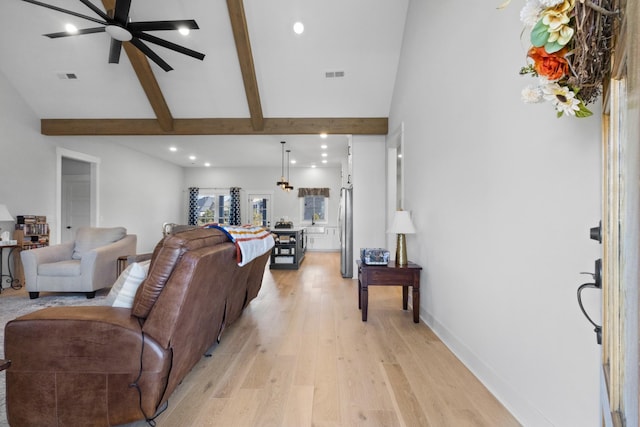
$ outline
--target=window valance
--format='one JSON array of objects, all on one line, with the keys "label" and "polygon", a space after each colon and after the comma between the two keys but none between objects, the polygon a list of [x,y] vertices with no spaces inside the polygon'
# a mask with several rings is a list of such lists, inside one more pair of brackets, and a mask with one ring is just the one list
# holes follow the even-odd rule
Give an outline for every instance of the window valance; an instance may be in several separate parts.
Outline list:
[{"label": "window valance", "polygon": [[329,198],[329,188],[299,188],[298,192],[298,196],[299,198],[307,196],[321,196]]}]

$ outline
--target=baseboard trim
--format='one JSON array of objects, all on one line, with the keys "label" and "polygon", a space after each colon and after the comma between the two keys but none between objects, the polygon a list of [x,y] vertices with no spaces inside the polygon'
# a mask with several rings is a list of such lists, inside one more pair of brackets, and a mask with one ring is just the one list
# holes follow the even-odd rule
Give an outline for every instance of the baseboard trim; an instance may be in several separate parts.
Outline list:
[{"label": "baseboard trim", "polygon": [[424,323],[428,326],[453,353],[478,379],[511,413],[523,426],[553,427],[553,424],[546,418],[535,408],[516,390],[504,381],[489,367],[485,364],[466,346],[460,341],[445,327],[432,316],[421,309],[420,317]]}]

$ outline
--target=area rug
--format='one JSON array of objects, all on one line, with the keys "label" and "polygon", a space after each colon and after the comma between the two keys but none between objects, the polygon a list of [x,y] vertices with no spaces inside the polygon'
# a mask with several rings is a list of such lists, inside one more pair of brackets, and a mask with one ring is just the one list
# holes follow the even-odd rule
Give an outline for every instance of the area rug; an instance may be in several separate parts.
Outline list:
[{"label": "area rug", "polygon": [[[92,299],[87,299],[85,295],[80,293],[62,293],[42,294],[39,298],[32,300],[25,294],[21,296],[9,296],[0,298],[0,358],[4,358],[4,328],[7,322],[20,316],[43,308],[55,306],[67,306],[82,305],[87,306],[104,305],[108,289],[97,292],[96,297]],[[5,381],[5,376],[4,372],[0,372],[0,427],[9,427],[6,416]]]}]

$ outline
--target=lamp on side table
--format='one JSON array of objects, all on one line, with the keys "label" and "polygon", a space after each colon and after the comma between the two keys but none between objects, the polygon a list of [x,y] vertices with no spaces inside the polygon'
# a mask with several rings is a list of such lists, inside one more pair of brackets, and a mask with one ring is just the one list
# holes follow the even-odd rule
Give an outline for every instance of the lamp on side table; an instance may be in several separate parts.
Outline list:
[{"label": "lamp on side table", "polygon": [[[5,222],[14,222],[15,220],[9,212],[5,204],[0,204],[0,223]],[[9,232],[9,238],[5,240],[9,240],[11,238],[11,234]],[[0,226],[0,231],[1,233],[2,229]],[[1,237],[0,240],[2,240]]]},{"label": "lamp on side table", "polygon": [[408,262],[406,247],[406,239],[405,234],[414,234],[416,231],[411,219],[409,211],[398,210],[395,213],[392,225],[387,232],[397,234],[396,259],[396,264],[402,266],[406,266]]}]

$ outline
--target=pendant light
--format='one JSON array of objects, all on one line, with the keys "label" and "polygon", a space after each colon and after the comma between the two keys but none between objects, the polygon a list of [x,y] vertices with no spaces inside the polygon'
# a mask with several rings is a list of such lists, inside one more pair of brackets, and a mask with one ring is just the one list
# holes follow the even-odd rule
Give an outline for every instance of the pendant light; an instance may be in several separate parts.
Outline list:
[{"label": "pendant light", "polygon": [[289,192],[295,188],[290,184],[289,178],[290,160],[290,154],[291,150],[286,149],[287,155],[287,172],[286,176],[287,184],[285,185],[285,189],[288,193]]},{"label": "pendant light", "polygon": [[285,189],[288,184],[287,180],[285,179],[284,160],[284,146],[286,143],[285,141],[281,141],[282,153],[281,175],[281,176],[280,180],[275,184],[281,187],[281,189],[285,190]]}]

